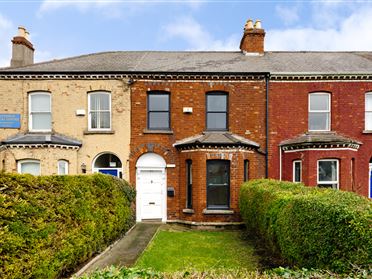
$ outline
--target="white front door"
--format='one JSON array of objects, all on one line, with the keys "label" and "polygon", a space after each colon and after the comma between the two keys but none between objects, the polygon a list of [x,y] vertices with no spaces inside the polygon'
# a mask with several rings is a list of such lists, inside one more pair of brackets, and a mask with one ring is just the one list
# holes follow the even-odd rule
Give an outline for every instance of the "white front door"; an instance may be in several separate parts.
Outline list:
[{"label": "white front door", "polygon": [[160,219],[165,222],[166,218],[166,210],[165,206],[166,198],[166,181],[165,168],[159,169],[144,169],[138,168],[137,171],[137,221],[149,219]]}]

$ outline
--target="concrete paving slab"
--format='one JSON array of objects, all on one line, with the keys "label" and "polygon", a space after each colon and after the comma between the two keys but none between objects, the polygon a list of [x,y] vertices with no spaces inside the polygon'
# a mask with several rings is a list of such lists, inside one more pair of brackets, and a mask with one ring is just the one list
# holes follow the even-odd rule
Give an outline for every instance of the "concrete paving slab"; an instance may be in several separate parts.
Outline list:
[{"label": "concrete paving slab", "polygon": [[75,276],[80,276],[84,274],[90,273],[98,269],[101,269],[111,265],[120,266],[125,266],[127,267],[132,266],[151,240],[158,229],[162,224],[153,222],[149,222],[147,223],[137,223],[131,231],[121,239],[114,244],[110,249],[106,251],[90,263],[77,273],[76,272]]}]

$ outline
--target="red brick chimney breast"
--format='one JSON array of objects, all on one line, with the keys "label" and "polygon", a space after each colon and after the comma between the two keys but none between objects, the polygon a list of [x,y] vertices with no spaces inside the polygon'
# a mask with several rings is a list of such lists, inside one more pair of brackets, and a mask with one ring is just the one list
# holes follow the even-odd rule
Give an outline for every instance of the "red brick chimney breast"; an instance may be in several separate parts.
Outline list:
[{"label": "red brick chimney breast", "polygon": [[243,36],[241,40],[240,47],[241,51],[245,54],[249,55],[250,54],[254,54],[263,55],[264,53],[264,41],[265,33],[264,29],[262,29],[260,20],[256,20],[255,24],[253,26],[253,22],[250,18],[245,24]]}]

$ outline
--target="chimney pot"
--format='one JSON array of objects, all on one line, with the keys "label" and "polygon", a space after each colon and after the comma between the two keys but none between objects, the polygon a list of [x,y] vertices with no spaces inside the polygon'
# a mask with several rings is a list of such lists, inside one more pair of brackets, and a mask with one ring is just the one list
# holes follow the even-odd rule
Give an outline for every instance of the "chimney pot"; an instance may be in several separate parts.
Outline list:
[{"label": "chimney pot", "polygon": [[245,25],[244,30],[253,29],[254,28],[253,23],[254,22],[250,19],[248,19]]},{"label": "chimney pot", "polygon": [[25,34],[25,39],[29,40],[29,36],[30,34],[26,29]]},{"label": "chimney pot", "polygon": [[261,21],[260,20],[256,20],[255,25],[254,23],[254,28],[258,29],[262,29]]},{"label": "chimney pot", "polygon": [[243,36],[241,40],[240,47],[241,50],[244,54],[249,55],[263,55],[264,53],[264,42],[265,32],[263,28],[262,30],[261,21],[257,19],[253,27],[253,21],[249,19],[245,25]]},{"label": "chimney pot", "polygon": [[18,28],[18,36],[23,37],[27,36],[26,35],[26,29],[24,27],[20,26]]}]

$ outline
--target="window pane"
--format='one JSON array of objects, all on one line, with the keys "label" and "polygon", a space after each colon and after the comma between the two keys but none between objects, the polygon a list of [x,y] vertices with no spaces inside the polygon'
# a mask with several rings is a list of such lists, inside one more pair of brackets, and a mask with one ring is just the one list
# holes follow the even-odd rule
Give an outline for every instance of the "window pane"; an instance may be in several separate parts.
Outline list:
[{"label": "window pane", "polygon": [[322,182],[327,182],[327,181],[331,182],[333,181],[337,181],[337,161],[319,161],[318,164],[319,164],[318,175],[318,180]]},{"label": "window pane", "polygon": [[51,114],[49,113],[39,113],[35,114],[32,114],[32,129],[35,130],[50,130],[51,128]]},{"label": "window pane", "polygon": [[372,111],[372,94],[366,94],[365,97],[365,110],[368,111]]},{"label": "window pane", "polygon": [[68,174],[67,167],[68,163],[66,161],[62,160],[58,161],[58,174],[60,175],[64,175]]},{"label": "window pane", "polygon": [[229,195],[229,187],[227,186],[208,186],[207,202],[208,208],[228,208],[229,203],[228,199]]},{"label": "window pane", "polygon": [[365,129],[368,130],[372,130],[372,112],[366,112],[365,115]]},{"label": "window pane", "polygon": [[244,181],[248,181],[249,179],[249,162],[250,161],[246,160],[244,162]]},{"label": "window pane", "polygon": [[226,113],[208,113],[207,116],[207,129],[225,130],[227,129],[226,120]]},{"label": "window pane", "polygon": [[90,94],[90,109],[93,110],[110,110],[109,102],[110,98],[110,95],[108,94]]},{"label": "window pane", "polygon": [[49,112],[50,110],[50,95],[42,94],[34,94],[36,95],[31,95],[31,112]]},{"label": "window pane", "polygon": [[228,184],[229,174],[228,176],[229,168],[228,164],[224,161],[214,161],[212,162],[208,162],[208,185],[213,185],[217,184],[221,185],[226,185]]},{"label": "window pane", "polygon": [[299,162],[294,162],[294,182],[301,182],[301,163]]},{"label": "window pane", "polygon": [[227,95],[207,95],[207,110],[209,111],[213,111],[226,112],[227,110]]},{"label": "window pane", "polygon": [[316,110],[324,110],[328,111],[329,109],[329,94],[310,94],[310,109],[311,111]]},{"label": "window pane", "polygon": [[317,186],[321,188],[330,188],[337,189],[337,184],[318,184]]},{"label": "window pane", "polygon": [[207,208],[228,208],[229,206],[229,161],[208,161],[207,164]]},{"label": "window pane", "polygon": [[329,130],[329,113],[325,112],[318,113],[316,112],[310,112],[309,115],[309,130]]},{"label": "window pane", "polygon": [[97,112],[91,112],[91,128],[98,128],[98,117],[99,113]]},{"label": "window pane", "polygon": [[167,94],[149,94],[149,110],[152,111],[168,111],[169,109],[169,95]]},{"label": "window pane", "polygon": [[189,209],[193,208],[192,207],[192,163],[191,161],[187,161],[186,164],[186,172],[187,186],[186,184],[187,190],[187,196],[186,207]]},{"label": "window pane", "polygon": [[100,114],[100,123],[99,128],[108,128],[106,129],[110,128],[110,112],[102,112],[98,113]]},{"label": "window pane", "polygon": [[39,175],[40,173],[40,163],[38,162],[24,162],[26,163],[21,163],[21,167],[20,171],[22,174],[26,174]]},{"label": "window pane", "polygon": [[159,128],[165,129],[169,129],[169,113],[167,112],[150,112],[149,115],[149,128],[152,129],[161,129]]}]

